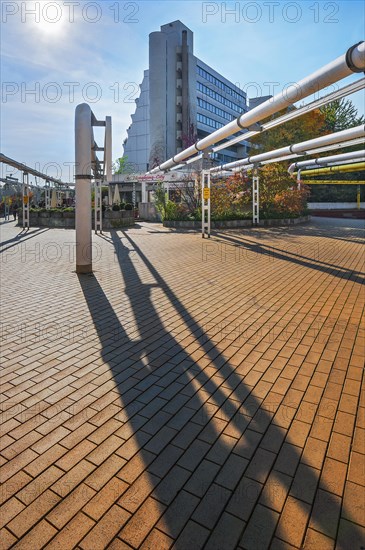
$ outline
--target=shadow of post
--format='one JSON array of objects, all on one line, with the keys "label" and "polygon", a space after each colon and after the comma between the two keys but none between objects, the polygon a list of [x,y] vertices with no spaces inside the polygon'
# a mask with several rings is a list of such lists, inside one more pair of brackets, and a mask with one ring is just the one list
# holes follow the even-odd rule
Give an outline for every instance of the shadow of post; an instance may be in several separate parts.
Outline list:
[{"label": "shadow of post", "polygon": [[[241,541],[245,548],[268,549],[275,532],[275,523],[269,532],[266,524],[273,520],[269,517],[256,517],[255,507],[258,502],[269,506],[272,499],[286,497],[290,490],[298,505],[307,511],[309,504],[301,499],[300,488],[292,482],[301,458],[301,448],[291,443],[285,432],[297,412],[296,406],[284,405],[268,392],[260,394],[254,384],[249,386],[243,379],[251,370],[252,364],[230,364],[194,319],[141,250],[127,233],[122,234],[130,246],[123,245],[116,231],[112,231],[110,242],[115,248],[127,297],[138,334],[137,338],[132,338],[109,302],[96,277],[79,276],[80,284],[102,347],[101,356],[110,368],[122,403],[124,424],[121,433],[126,442],[115,452],[128,462],[117,475],[129,484],[138,483],[138,476],[147,476],[151,493],[140,501],[139,490],[131,487],[122,495],[119,504],[133,514],[119,533],[120,538],[136,549],[140,546],[151,528],[145,525],[147,515],[153,515],[155,524],[174,540],[174,548],[180,550],[206,548],[236,548]],[[162,321],[151,294],[157,288],[166,300],[166,308],[174,309],[191,335],[191,340],[201,352],[201,359],[194,361]],[[319,481],[312,468],[307,468],[306,487],[313,495],[317,492]],[[317,507],[315,520],[321,531],[326,532],[328,522],[324,505]],[[154,282],[143,283],[136,268],[138,260]],[[236,521],[231,526],[227,518],[233,515]],[[278,537],[286,539],[281,525]],[[354,523],[353,527],[360,542],[361,538]]]}]

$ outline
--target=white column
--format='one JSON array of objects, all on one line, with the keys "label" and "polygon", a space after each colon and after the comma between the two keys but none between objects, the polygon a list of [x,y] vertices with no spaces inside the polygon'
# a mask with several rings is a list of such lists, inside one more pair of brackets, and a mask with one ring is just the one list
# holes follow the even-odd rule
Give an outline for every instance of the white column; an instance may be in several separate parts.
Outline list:
[{"label": "white column", "polygon": [[147,191],[147,183],[144,181],[141,182],[142,198],[142,203],[144,203],[148,202]]},{"label": "white column", "polygon": [[23,172],[23,229],[27,228],[28,230],[29,228],[29,174]]},{"label": "white column", "polygon": [[95,205],[94,209],[95,217],[95,232],[96,234],[99,230],[100,234],[102,231],[102,202],[101,198],[102,194],[101,189],[101,180],[97,179],[96,181],[95,179]]},{"label": "white column", "polygon": [[76,222],[76,273],[88,273],[92,272],[92,231],[91,208],[91,159],[92,131],[91,108],[85,103],[77,106],[75,113],[75,157],[76,173],[75,177],[76,181],[76,208],[75,212]]}]

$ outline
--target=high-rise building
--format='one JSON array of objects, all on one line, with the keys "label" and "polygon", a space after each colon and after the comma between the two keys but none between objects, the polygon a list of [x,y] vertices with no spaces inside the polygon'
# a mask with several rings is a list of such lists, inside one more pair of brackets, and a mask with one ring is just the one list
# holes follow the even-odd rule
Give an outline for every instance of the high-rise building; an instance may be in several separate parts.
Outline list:
[{"label": "high-rise building", "polygon": [[[149,35],[149,69],[144,72],[144,76],[140,89],[140,95],[136,102],[136,109],[132,117],[132,123],[128,130],[128,136],[124,142],[124,155],[135,171],[144,172],[156,166],[210,133],[226,124],[248,110],[245,93],[238,87],[193,54],[193,32],[178,20],[162,26],[160,30]],[[215,154],[215,160],[220,163],[233,161],[246,155],[248,144],[244,142]]]}]

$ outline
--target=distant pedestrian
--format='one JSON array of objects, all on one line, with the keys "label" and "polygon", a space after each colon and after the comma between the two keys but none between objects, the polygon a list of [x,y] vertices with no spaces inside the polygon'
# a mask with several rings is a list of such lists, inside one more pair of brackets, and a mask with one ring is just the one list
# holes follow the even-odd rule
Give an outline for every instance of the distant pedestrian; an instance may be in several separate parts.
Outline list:
[{"label": "distant pedestrian", "polygon": [[18,207],[18,204],[15,202],[13,205],[12,210],[14,218],[14,220],[16,220]]}]

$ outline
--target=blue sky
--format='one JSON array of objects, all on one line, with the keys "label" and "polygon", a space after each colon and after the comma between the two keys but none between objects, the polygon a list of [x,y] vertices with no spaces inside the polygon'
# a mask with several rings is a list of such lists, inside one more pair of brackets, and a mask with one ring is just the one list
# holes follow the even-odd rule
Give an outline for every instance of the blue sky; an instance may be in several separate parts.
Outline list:
[{"label": "blue sky", "polygon": [[[363,39],[364,19],[364,3],[360,1],[278,1],[205,2],[197,1],[82,1],[2,1],[2,58],[1,151],[6,155],[67,181],[74,158],[74,112],[77,104],[88,101],[98,119],[111,114],[113,127],[113,158],[123,155],[122,143],[131,120],[144,70],[148,67],[148,35],[163,24],[179,19],[194,32],[194,53],[243,89],[251,96],[277,92],[307,75],[346,52],[349,46]],[[364,92],[351,97],[360,113],[364,113]],[[357,75],[343,80],[341,85],[361,77]]]}]

